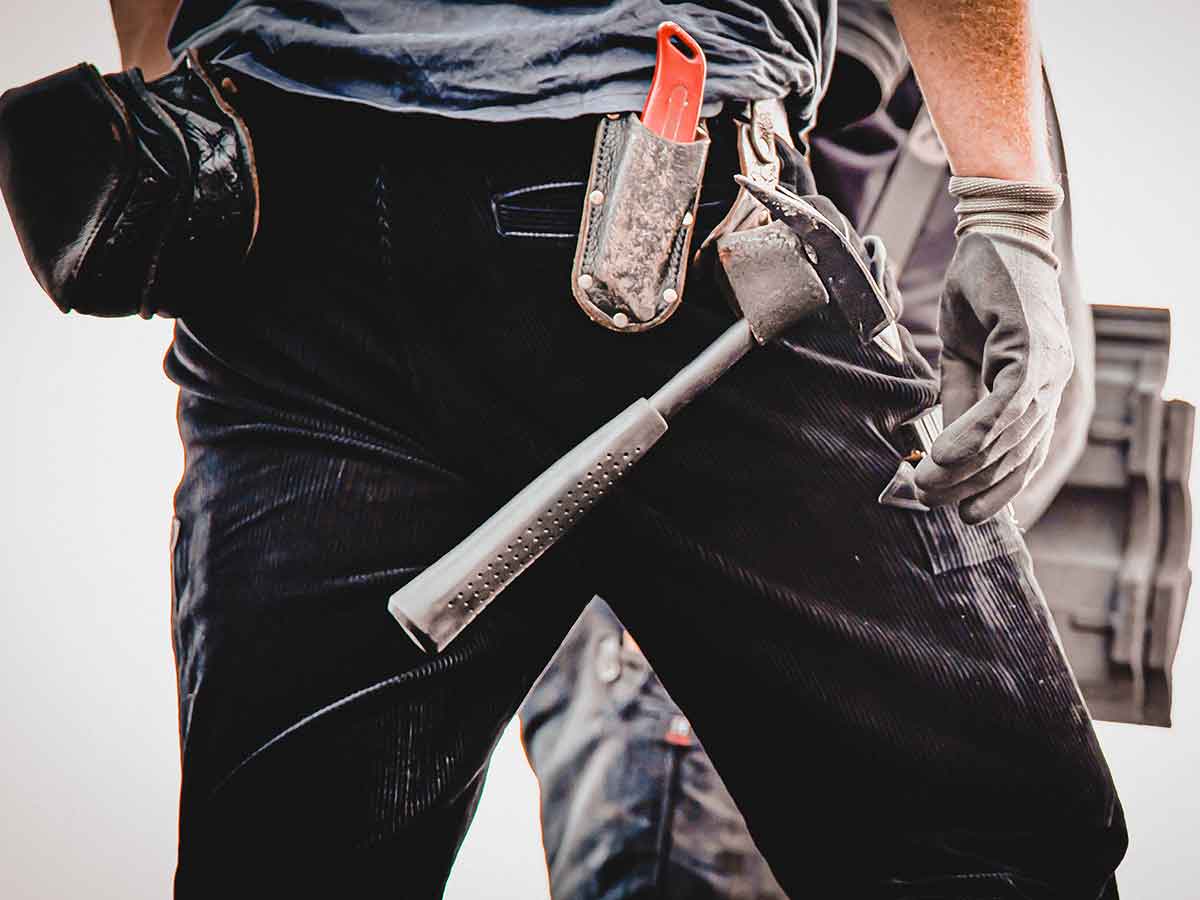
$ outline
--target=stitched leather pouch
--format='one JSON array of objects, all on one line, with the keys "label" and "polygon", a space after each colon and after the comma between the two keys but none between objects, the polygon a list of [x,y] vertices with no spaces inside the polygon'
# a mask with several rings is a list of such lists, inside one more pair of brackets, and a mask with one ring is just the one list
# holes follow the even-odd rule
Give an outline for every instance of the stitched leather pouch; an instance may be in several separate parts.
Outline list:
[{"label": "stitched leather pouch", "polygon": [[39,283],[61,310],[103,316],[183,314],[200,306],[246,255],[257,227],[258,194],[251,142],[244,124],[217,90],[195,56],[187,56],[169,75],[147,85],[137,69],[103,77],[86,63],[0,95],[0,186],[25,257]]},{"label": "stitched leather pouch", "polygon": [[696,140],[685,144],[667,140],[648,130],[634,113],[614,118],[604,117],[599,123],[572,274],[572,291],[578,303],[594,321],[613,330],[629,332],[644,331],[664,322],[677,308],[683,295],[688,250],[695,223],[695,214],[710,142],[703,123]]}]

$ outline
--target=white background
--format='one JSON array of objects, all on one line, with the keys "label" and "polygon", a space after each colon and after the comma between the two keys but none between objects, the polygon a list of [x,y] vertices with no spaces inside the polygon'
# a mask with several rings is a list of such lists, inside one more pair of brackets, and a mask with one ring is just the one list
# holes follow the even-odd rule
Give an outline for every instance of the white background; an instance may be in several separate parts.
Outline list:
[{"label": "white background", "polygon": [[[178,767],[173,669],[169,646],[167,544],[171,492],[179,477],[182,456],[173,421],[175,392],[159,369],[171,326],[164,321],[102,321],[57,314],[28,273],[6,216],[0,215],[0,759],[0,898],[142,899],[168,896],[173,864]],[[1167,393],[1197,401],[1200,325],[1195,280],[1200,195],[1195,177],[1198,99],[1195,47],[1200,11],[1186,0],[1101,3],[1063,0],[1044,3],[1040,13],[1070,153],[1081,269],[1092,302],[1171,306],[1176,336]],[[1194,611],[1177,665],[1175,727],[1167,730],[1100,724],[1099,730],[1131,823],[1132,848],[1121,870],[1123,896],[1137,900],[1192,900],[1200,895],[1200,808],[1196,770],[1200,747],[1200,648]],[[496,756],[483,804],[451,879],[449,898],[535,900],[547,896],[536,818],[536,788],[511,728]],[[118,65],[107,5],[100,0],[0,1],[0,90],[86,59],[111,72]]]}]

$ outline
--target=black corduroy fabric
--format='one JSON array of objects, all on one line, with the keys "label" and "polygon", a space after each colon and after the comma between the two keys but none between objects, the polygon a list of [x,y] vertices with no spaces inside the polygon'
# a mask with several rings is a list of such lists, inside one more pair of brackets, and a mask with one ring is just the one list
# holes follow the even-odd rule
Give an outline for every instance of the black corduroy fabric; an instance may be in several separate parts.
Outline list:
[{"label": "black corduroy fabric", "polygon": [[[263,229],[242,278],[206,312],[179,322],[166,369],[181,388],[179,422],[188,458],[176,501],[174,628],[180,680],[183,781],[178,896],[248,896],[285,884],[293,896],[321,895],[331,883],[367,895],[437,896],[474,804],[489,753],[507,721],[593,592],[607,597],[699,732],[778,877],[790,894],[863,898],[1031,897],[1096,899],[1124,850],[1125,833],[1113,786],[1010,519],[968,529],[949,512],[920,514],[875,503],[906,449],[895,446],[895,427],[936,400],[936,382],[909,342],[904,363],[854,339],[830,312],[751,354],[686,411],[616,493],[503,594],[442,657],[423,658],[385,612],[389,594],[448,549],[565,450],[635,398],[652,392],[723,330],[733,317],[702,270],[691,273],[683,308],[663,327],[636,337],[600,330],[579,311],[568,290],[573,240],[501,236],[491,199],[518,188],[584,179],[595,121],[482,125],[384,117],[248,86],[241,93],[263,173]],[[719,132],[706,195],[731,194],[729,133]],[[720,203],[702,207],[699,235],[721,214]]]}]

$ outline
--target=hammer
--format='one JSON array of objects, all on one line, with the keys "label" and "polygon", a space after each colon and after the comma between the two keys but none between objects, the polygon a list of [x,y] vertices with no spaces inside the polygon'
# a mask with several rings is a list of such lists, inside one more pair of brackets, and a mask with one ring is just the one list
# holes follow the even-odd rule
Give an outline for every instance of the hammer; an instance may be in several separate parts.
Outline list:
[{"label": "hammer", "polygon": [[831,303],[862,342],[868,342],[893,322],[891,309],[862,259],[843,233],[814,206],[783,188],[744,183],[776,218],[770,224],[724,235],[716,242],[723,286],[740,317],[693,360],[649,398],[640,398],[558,460],[462,541],[391,596],[388,609],[419,648],[432,654],[444,649],[499,593],[580,520],[668,430],[668,422],[755,346],[763,344]]}]

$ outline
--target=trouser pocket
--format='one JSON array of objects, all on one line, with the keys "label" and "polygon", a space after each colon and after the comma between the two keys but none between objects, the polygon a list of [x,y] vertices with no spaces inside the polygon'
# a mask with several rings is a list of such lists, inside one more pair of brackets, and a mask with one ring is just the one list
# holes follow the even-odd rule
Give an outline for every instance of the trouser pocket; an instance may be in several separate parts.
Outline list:
[{"label": "trouser pocket", "polygon": [[490,194],[491,211],[497,234],[505,238],[518,238],[547,241],[574,241],[577,235],[586,183],[580,179],[526,184]]}]

